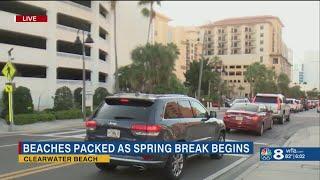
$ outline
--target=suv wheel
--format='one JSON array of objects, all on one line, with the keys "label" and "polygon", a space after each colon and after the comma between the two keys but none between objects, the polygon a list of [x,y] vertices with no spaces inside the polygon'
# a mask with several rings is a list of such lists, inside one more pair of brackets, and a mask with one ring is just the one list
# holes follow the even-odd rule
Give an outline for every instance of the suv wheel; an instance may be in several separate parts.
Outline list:
[{"label": "suv wheel", "polygon": [[184,165],[185,158],[184,158],[183,154],[173,154],[175,155],[171,155],[168,160],[164,169],[166,174],[167,174],[168,178],[174,180],[178,179],[182,176]]},{"label": "suv wheel", "polygon": [[280,120],[280,124],[284,124],[284,123],[286,119],[284,113],[281,118],[278,120]]},{"label": "suv wheel", "polygon": [[[217,154],[210,154],[210,158],[213,159],[221,159],[223,156],[223,154],[215,153]],[[225,134],[221,132],[220,131],[218,142],[225,142]]]},{"label": "suv wheel", "polygon": [[262,123],[258,132],[258,135],[261,136],[263,135],[264,131],[264,123]]},{"label": "suv wheel", "polygon": [[289,113],[286,119],[286,121],[290,121],[290,115]]},{"label": "suv wheel", "polygon": [[96,167],[103,171],[113,170],[116,169],[117,165],[112,164],[108,163],[95,163]]}]

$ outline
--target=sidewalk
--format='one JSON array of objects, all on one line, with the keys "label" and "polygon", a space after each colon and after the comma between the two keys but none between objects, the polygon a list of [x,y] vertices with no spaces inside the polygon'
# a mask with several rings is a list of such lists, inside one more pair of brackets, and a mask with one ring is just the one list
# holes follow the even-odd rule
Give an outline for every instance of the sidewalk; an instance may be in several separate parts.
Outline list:
[{"label": "sidewalk", "polygon": [[[235,179],[238,180],[257,180],[255,179],[264,180],[271,180],[269,179],[275,180],[282,179],[299,180],[303,179],[308,180],[318,180],[320,177],[320,161],[302,161],[284,162],[286,161],[278,162],[262,162],[260,161],[251,167]],[[319,126],[314,126],[305,128],[298,131],[291,137],[287,141],[283,146],[294,147],[320,147],[320,141],[319,137],[320,135]]]},{"label": "sidewalk", "polygon": [[9,127],[3,119],[0,119],[0,134],[4,133],[8,133],[27,132],[33,132],[31,133],[40,132],[45,132],[51,130],[57,130],[69,128],[75,128],[84,127],[84,123],[82,119],[59,120],[50,121],[46,122],[39,122],[31,124],[23,125],[15,125],[13,126],[13,130],[10,132],[8,132],[8,127]]}]

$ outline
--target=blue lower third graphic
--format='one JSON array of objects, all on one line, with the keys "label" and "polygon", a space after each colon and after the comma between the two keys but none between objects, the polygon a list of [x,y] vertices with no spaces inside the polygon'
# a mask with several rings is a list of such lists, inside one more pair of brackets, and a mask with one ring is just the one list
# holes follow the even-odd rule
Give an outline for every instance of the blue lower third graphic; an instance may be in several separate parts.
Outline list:
[{"label": "blue lower third graphic", "polygon": [[260,149],[260,160],[263,161],[320,161],[320,148],[318,147],[263,147],[261,148]]}]

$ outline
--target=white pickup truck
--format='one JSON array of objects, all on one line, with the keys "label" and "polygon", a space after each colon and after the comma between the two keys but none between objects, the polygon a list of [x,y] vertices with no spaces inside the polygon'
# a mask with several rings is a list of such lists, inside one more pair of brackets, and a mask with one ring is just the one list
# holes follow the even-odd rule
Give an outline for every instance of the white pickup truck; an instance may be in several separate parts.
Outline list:
[{"label": "white pickup truck", "polygon": [[277,119],[280,123],[280,124],[284,124],[285,121],[289,121],[290,119],[290,107],[286,102],[286,97],[281,94],[265,94],[259,93],[254,97],[253,102],[254,103],[261,104],[265,104],[268,108],[268,109],[272,111],[272,117],[273,119]]}]

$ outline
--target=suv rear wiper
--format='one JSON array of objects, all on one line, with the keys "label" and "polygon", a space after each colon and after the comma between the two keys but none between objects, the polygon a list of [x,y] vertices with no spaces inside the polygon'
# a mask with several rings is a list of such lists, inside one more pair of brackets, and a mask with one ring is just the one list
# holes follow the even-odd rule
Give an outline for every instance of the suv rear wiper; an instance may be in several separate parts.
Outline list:
[{"label": "suv rear wiper", "polygon": [[114,119],[134,119],[131,117],[119,116],[115,116]]}]

